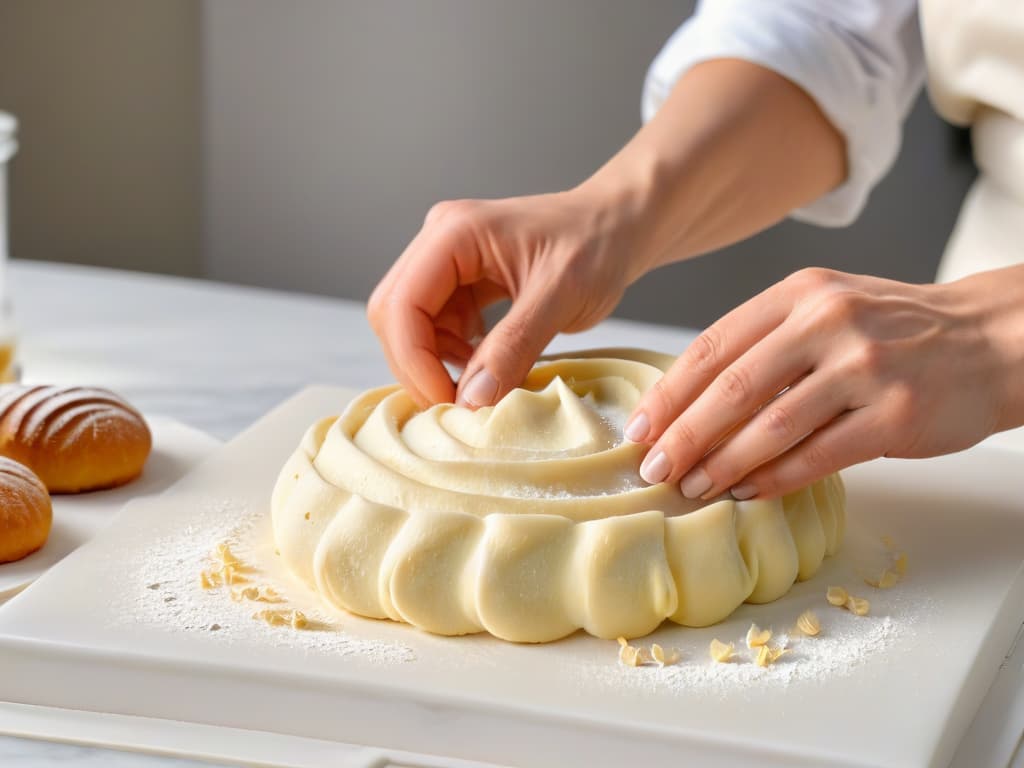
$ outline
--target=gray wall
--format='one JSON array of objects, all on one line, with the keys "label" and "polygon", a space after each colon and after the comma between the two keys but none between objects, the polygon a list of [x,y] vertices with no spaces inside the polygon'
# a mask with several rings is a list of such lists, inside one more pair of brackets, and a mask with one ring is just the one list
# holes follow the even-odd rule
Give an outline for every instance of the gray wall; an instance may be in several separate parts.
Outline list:
[{"label": "gray wall", "polygon": [[641,88],[646,63],[686,13],[679,2],[648,2],[642,12],[617,0],[469,0],[304,2],[299,6],[266,0],[224,0],[204,5],[206,198],[205,221],[207,267],[212,276],[364,297],[417,230],[430,204],[444,198],[505,196],[564,188],[584,179],[637,129]]},{"label": "gray wall", "polygon": [[[688,15],[691,2],[651,0],[640,5],[609,0],[519,0],[515,3],[469,0],[277,3],[272,0],[222,0],[203,5],[205,68],[205,252],[207,273],[218,278],[364,298],[417,230],[428,207],[439,199],[463,197],[496,197],[566,188],[580,181],[612,154],[638,127],[641,86],[646,67],[670,33]],[[918,281],[930,280],[972,169],[962,154],[956,158],[956,136],[921,101],[909,125],[910,138],[895,173],[876,193],[865,216],[852,229],[827,231],[789,222],[745,244],[647,277],[628,292],[619,315],[687,325],[705,325],[731,306],[802,265],[818,264]]]},{"label": "gray wall", "polygon": [[[441,198],[503,196],[567,188],[587,176],[637,130],[642,79],[649,61],[693,4],[684,0],[649,0],[640,4],[606,0],[305,0],[288,4],[271,0],[1,0],[0,5],[0,106],[22,119],[21,150],[12,166],[12,251],[17,257],[73,261],[179,273],[363,299],[418,228],[428,207]],[[862,220],[847,230],[821,230],[789,222],[741,246],[648,276],[627,293],[619,315],[699,326],[799,266],[819,264],[919,281],[930,279],[972,170],[957,136],[921,102],[909,125],[909,138],[895,173],[879,188]]]},{"label": "gray wall", "polygon": [[19,151],[10,165],[10,220],[11,252],[14,257],[103,265],[182,274],[198,274],[201,266],[199,220],[199,0],[0,0],[0,110],[11,112],[19,119]]}]

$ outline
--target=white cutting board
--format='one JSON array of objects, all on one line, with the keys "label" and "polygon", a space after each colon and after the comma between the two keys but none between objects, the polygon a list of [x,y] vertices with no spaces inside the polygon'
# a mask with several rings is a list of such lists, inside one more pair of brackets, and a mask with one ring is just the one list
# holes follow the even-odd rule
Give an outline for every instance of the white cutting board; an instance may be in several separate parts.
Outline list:
[{"label": "white cutting board", "polygon": [[221,443],[205,433],[166,417],[147,416],[146,420],[153,435],[153,447],[141,476],[132,482],[114,489],[80,494],[60,494],[52,496],[53,524],[47,543],[39,550],[17,562],[0,564],[0,602],[21,590],[70,553],[89,540],[110,523],[118,510],[128,501],[141,496],[157,494],[163,491],[214,450]]},{"label": "white cutting board", "polygon": [[[685,649],[681,672],[702,671],[704,682],[688,687],[672,683],[671,670],[618,667],[614,644],[581,635],[545,646],[516,646],[486,637],[438,638],[394,623],[342,618],[343,632],[301,633],[284,630],[265,643],[230,635],[233,602],[208,594],[209,605],[228,617],[221,633],[159,626],[124,612],[148,587],[134,570],[133,553],[148,552],[162,540],[207,540],[239,513],[263,514],[278,469],[311,421],[340,409],[351,393],[319,387],[304,392],[264,418],[162,496],[129,504],[113,525],[0,610],[0,700],[204,723],[524,766],[656,764],[687,761],[695,765],[946,765],[993,679],[1024,617],[1024,480],[1020,456],[983,447],[960,455],[921,462],[878,461],[848,472],[850,544],[815,578],[769,606],[745,606],[724,624],[703,631],[665,625],[652,639]],[[877,653],[837,660],[833,673],[779,683],[780,666],[759,679],[749,663],[727,671],[748,673],[742,686],[715,684],[716,670],[703,654],[711,637],[739,640],[751,621],[778,627],[813,605],[827,626],[852,619],[821,599],[826,584],[840,581],[856,588],[857,563],[880,533],[894,537],[910,554],[908,581],[887,592],[858,589],[872,599],[873,613],[863,621],[866,634],[887,623],[897,631]],[[782,664],[813,664],[816,641],[805,641]],[[309,599],[291,582],[285,586],[295,602]]]}]

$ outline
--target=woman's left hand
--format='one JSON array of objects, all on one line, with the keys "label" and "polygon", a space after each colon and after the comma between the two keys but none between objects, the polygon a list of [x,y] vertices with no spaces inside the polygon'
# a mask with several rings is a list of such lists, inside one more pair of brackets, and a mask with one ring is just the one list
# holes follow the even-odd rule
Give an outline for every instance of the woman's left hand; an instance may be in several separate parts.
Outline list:
[{"label": "woman's left hand", "polygon": [[1024,424],[1024,406],[1020,384],[1024,359],[1024,267],[1010,267],[946,285],[915,285],[818,269],[801,270],[732,311],[700,335],[639,404],[626,428],[627,438],[651,445],[640,471],[647,482],[679,482],[686,497],[710,499],[730,490],[735,498],[769,498],[788,493],[852,464],[879,457],[926,457],[963,450],[994,432]]}]

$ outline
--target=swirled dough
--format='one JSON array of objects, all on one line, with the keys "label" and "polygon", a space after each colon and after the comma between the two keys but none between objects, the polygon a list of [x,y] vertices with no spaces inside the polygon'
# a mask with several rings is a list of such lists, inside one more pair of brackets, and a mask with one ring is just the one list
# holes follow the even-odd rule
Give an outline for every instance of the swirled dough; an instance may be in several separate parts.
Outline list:
[{"label": "swirled dough", "polygon": [[670,356],[638,350],[595,350],[539,362],[523,384],[494,406],[473,411],[445,403],[421,411],[399,386],[370,390],[353,400],[342,415],[314,423],[282,470],[271,499],[276,546],[291,569],[330,603],[358,615],[407,622],[435,634],[455,635],[485,631],[510,641],[541,642],[558,639],[580,629],[602,638],[643,636],[667,619],[688,626],[704,626],[723,620],[743,602],[765,603],[783,596],[797,579],[809,579],[842,542],[845,494],[838,474],[776,501],[688,501],[674,484],[647,485],[637,475],[643,448],[623,439],[622,425],[642,394],[673,362]]}]

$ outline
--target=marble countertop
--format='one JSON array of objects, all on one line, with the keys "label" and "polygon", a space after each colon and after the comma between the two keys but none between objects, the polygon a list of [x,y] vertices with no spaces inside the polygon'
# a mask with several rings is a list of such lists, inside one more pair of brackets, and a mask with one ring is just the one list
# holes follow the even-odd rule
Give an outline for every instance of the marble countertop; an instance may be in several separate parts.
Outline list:
[{"label": "marble countertop", "polygon": [[[148,415],[167,415],[226,441],[297,390],[316,382],[364,388],[392,380],[359,302],[176,278],[75,266],[14,261],[9,267],[9,281],[18,331],[19,357],[25,382],[101,385],[121,393]],[[0,764],[12,768],[46,768],[57,765],[163,768],[200,764],[189,761],[0,736]],[[556,339],[549,351],[602,346],[642,346],[678,353],[693,337],[694,331],[611,319],[589,331]]]}]

